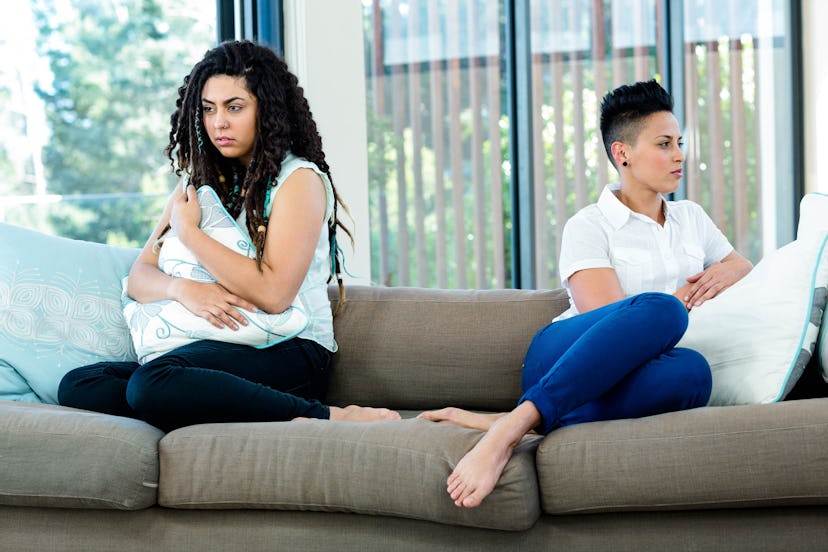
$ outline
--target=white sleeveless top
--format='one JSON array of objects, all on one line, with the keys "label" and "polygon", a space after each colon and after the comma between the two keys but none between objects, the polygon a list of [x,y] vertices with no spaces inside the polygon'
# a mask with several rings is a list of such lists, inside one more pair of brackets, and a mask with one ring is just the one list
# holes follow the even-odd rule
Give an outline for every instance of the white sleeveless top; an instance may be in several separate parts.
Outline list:
[{"label": "white sleeveless top", "polygon": [[[311,169],[319,175],[325,187],[327,201],[325,214],[325,218],[309,269],[301,285],[297,298],[308,319],[308,325],[297,337],[317,342],[331,352],[336,352],[338,348],[333,333],[333,317],[327,291],[329,278],[331,274],[331,248],[328,237],[328,222],[333,212],[335,199],[331,182],[326,174],[314,163],[288,152],[282,163],[281,171],[273,185],[274,189],[269,202],[264,208],[270,216],[274,199],[279,190],[279,186],[296,170],[302,168]],[[241,229],[248,234],[245,209],[236,220]]]}]

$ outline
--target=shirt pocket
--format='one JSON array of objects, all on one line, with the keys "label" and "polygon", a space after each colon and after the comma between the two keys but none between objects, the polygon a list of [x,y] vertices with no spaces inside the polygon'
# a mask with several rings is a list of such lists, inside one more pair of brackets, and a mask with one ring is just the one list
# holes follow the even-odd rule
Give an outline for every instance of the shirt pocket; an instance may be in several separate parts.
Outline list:
[{"label": "shirt pocket", "polygon": [[646,286],[651,277],[653,259],[650,253],[639,248],[625,247],[614,247],[612,253],[612,264],[625,295],[629,296],[652,290]]},{"label": "shirt pocket", "polygon": [[685,244],[682,246],[683,256],[681,260],[682,281],[683,279],[696,274],[704,270],[705,252],[701,247],[691,244]]}]

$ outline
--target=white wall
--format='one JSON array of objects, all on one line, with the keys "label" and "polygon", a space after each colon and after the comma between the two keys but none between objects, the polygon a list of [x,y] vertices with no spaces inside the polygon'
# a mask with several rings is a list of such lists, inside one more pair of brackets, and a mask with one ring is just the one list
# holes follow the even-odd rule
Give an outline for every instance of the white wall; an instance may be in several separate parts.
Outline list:
[{"label": "white wall", "polygon": [[814,191],[828,193],[828,167],[825,161],[826,152],[828,152],[828,136],[826,132],[828,125],[828,35],[825,31],[825,23],[828,19],[828,3],[824,0],[802,0],[803,34],[804,108],[805,130],[804,134],[805,154],[805,192]]},{"label": "white wall", "polygon": [[362,12],[361,0],[285,0],[284,6],[285,58],[290,69],[298,78],[307,98],[322,137],[324,149],[337,190],[352,214],[353,222],[340,209],[340,217],[353,232],[356,244],[353,251],[344,233],[339,233],[339,242],[345,252],[347,270],[357,278],[345,277],[349,283],[370,283],[370,255],[365,81]]}]

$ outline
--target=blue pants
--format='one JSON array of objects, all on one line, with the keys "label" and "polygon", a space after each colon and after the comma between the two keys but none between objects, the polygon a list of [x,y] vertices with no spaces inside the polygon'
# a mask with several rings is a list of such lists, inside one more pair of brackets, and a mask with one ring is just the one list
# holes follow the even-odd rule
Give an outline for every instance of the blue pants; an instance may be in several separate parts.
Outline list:
[{"label": "blue pants", "polygon": [[707,405],[711,391],[712,377],[708,363],[700,353],[689,349],[675,347],[687,328],[688,320],[686,309],[675,296],[662,293],[643,293],[570,318],[549,324],[536,334],[526,354],[522,374],[522,395],[520,402],[531,401],[540,412],[543,420],[537,430],[544,434],[563,426],[593,421],[639,417]]},{"label": "blue pants", "polygon": [[318,401],[325,390],[332,354],[314,341],[295,338],[263,349],[214,341],[199,341],[183,346],[142,365],[135,362],[103,362],[75,369],[66,374],[59,384],[58,399],[62,405],[141,419],[165,431],[193,424],[219,422],[285,421],[296,417],[329,418],[329,408]]}]

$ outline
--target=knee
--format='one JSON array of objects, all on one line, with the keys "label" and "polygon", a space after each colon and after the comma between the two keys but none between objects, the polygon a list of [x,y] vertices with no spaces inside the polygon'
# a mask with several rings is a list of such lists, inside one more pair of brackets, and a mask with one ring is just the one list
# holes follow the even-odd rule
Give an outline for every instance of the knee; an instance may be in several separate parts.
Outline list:
[{"label": "knee", "polygon": [[82,375],[82,369],[74,369],[64,375],[59,384],[57,393],[58,403],[64,406],[77,406],[76,394],[77,384]]},{"label": "knee", "polygon": [[109,363],[105,362],[101,362],[92,365],[76,368],[66,373],[59,382],[57,393],[58,404],[78,408],[88,408],[89,394],[90,396],[89,384],[100,376],[100,374],[105,373]]},{"label": "knee", "polygon": [[707,405],[712,391],[712,375],[709,364],[703,356],[695,350],[683,348],[677,348],[672,351],[673,356],[679,357],[680,362],[676,363],[675,388],[677,392],[682,393],[687,404],[686,408],[693,408]]},{"label": "knee", "polygon": [[676,344],[683,335],[687,328],[689,320],[687,309],[679,299],[670,294],[657,292],[646,292],[636,296],[635,303],[646,308],[646,316],[649,327],[670,332],[675,338]]},{"label": "knee", "polygon": [[636,298],[636,302],[648,306],[653,312],[655,316],[662,316],[671,320],[688,320],[687,309],[679,299],[673,295],[667,293],[655,292],[646,292],[639,294]]},{"label": "knee", "polygon": [[156,379],[153,372],[148,365],[144,365],[136,370],[130,378],[126,388],[126,400],[130,407],[138,414],[145,415],[152,410],[154,401],[153,383]]}]

